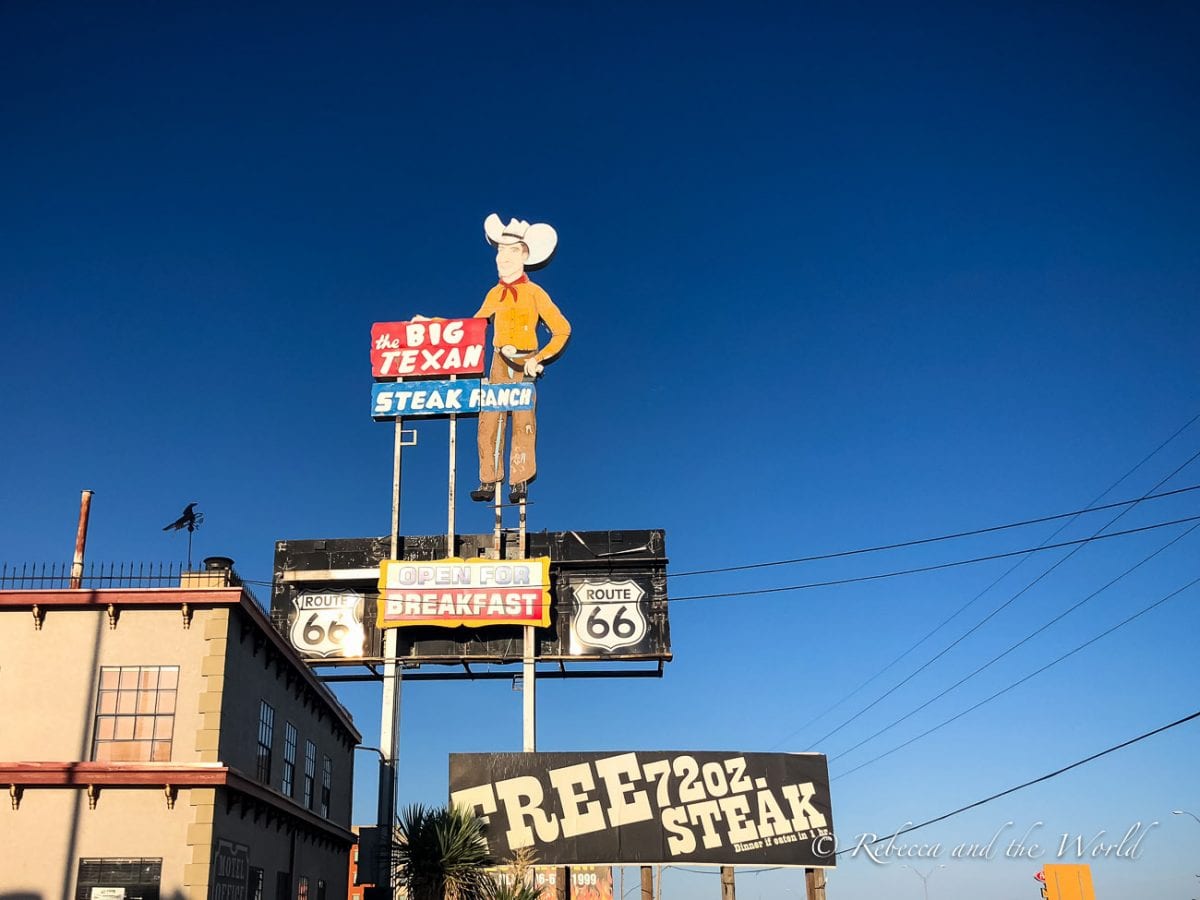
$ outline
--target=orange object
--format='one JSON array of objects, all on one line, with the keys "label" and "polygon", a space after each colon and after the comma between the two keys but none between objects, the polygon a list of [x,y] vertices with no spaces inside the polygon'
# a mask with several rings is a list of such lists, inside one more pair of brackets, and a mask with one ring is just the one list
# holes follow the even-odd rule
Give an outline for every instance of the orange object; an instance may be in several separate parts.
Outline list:
[{"label": "orange object", "polygon": [[1041,894],[1049,900],[1096,900],[1089,864],[1048,864],[1042,867],[1046,884]]},{"label": "orange object", "polygon": [[[494,333],[493,343],[496,348],[511,345],[521,352],[537,351],[535,357],[539,362],[551,360],[563,349],[571,332],[570,324],[543,288],[526,279],[516,281],[510,285],[500,282],[488,292],[475,318],[493,318]],[[537,328],[540,319],[551,332],[551,339],[543,349],[538,350]]]}]

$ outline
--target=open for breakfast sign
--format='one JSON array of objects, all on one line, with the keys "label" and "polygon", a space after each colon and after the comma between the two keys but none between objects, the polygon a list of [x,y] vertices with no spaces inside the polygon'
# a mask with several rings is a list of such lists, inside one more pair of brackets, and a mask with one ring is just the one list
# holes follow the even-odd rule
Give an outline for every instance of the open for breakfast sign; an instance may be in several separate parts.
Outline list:
[{"label": "open for breakfast sign", "polygon": [[475,627],[508,624],[548,627],[550,618],[549,556],[526,560],[448,559],[432,561],[384,560],[380,565],[377,626],[382,628],[422,625]]}]

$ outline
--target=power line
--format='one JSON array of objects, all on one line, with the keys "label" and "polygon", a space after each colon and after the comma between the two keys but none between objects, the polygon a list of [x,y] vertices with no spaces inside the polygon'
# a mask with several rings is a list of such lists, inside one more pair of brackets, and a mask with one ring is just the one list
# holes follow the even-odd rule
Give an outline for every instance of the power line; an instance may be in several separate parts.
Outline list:
[{"label": "power line", "polygon": [[1080,546],[1100,540],[1125,536],[1200,520],[1200,516],[1193,516],[1106,534],[1095,534],[1089,537],[1035,547],[938,564],[867,575],[777,587],[715,593],[668,598],[668,602],[677,602],[762,595],[866,582],[901,576],[942,570],[1049,550]]},{"label": "power line", "polygon": [[674,573],[668,573],[667,578],[677,578],[753,570],[795,564],[829,560],[917,546],[1014,529],[1132,505],[1185,493],[1200,489],[1200,484],[1098,506],[1090,505],[1082,509],[1009,523],[931,537],[809,556]]},{"label": "power line", "polygon": [[[869,710],[927,668],[1009,606],[1030,589],[1070,559],[1092,540],[1116,536],[1123,532],[1114,532],[1108,535],[1102,533],[1135,507],[1127,507],[1095,531],[1090,538],[1072,542],[1077,545],[1067,554],[1055,562],[987,615],[907,676],[814,743],[819,743],[844,727]],[[1197,459],[1200,455],[1198,451],[1155,484],[1145,494],[1152,493]],[[1038,550],[1050,549],[1055,546],[1044,542]],[[999,579],[992,585],[999,583]]]},{"label": "power line", "polygon": [[1178,595],[1200,583],[1200,578],[1197,578],[1140,610],[1127,618],[1009,685],[916,736],[853,768],[841,773],[831,780],[847,776],[896,752],[948,725],[1055,666],[1070,657],[1132,622]]},{"label": "power line", "polygon": [[[1200,717],[1200,710],[1182,718],[1111,747],[1049,773],[961,807],[950,812],[899,830],[869,843],[873,844],[909,833],[955,816],[1026,788],[1051,779],[1117,751],[1191,721]],[[839,855],[855,848],[844,848],[835,854]]]},{"label": "power line", "polygon": [[[1069,518],[1074,518],[1084,514],[1114,509],[1200,490],[1200,483],[1181,488],[1098,506],[1089,506],[1079,510],[966,531],[907,541],[796,558],[666,574],[667,579],[700,575],[752,570],[794,564],[829,560],[924,545],[967,537],[976,536]],[[265,586],[273,586],[273,581],[242,577],[241,581],[246,584]],[[690,596],[677,599],[695,599]]]},{"label": "power line", "polygon": [[[678,602],[762,595],[867,582],[908,575],[937,571],[1043,551],[1079,546],[1101,540],[1121,537],[1200,520],[1198,515],[1148,525],[1107,534],[1098,534],[1085,538],[960,560],[937,564],[846,578],[776,587],[667,598],[667,602]],[[243,578],[242,583],[269,586],[274,582]]]},{"label": "power line", "polygon": [[[894,832],[865,843],[872,845],[904,835],[937,823],[1037,784],[1051,779],[1122,749],[1196,719],[1200,717],[1200,710],[1172,722],[1077,761],[1054,771],[920,823],[902,828]],[[835,851],[835,857],[854,850],[861,844],[857,844],[853,847],[848,847]],[[785,867],[779,866],[760,868],[758,872],[777,870]]]},{"label": "power line", "polygon": [[[1089,505],[1079,510],[1040,517],[1010,523],[919,539],[803,557],[666,574],[668,579],[707,574],[714,574],[826,560],[910,547],[1013,529],[1106,510],[1186,493],[1200,489],[1200,484],[1098,506],[1094,504],[1132,474],[1200,418],[1200,412],[1185,423],[1107,489],[1092,500]],[[272,587],[274,582],[269,580],[242,578],[243,583]]]},{"label": "power line", "polygon": [[[1002,559],[1043,551],[1075,546],[1112,538],[1116,538],[1200,520],[1198,515],[1138,527],[1109,534],[1101,534],[1079,539],[949,562],[867,575],[777,587],[667,598],[667,602],[677,602],[762,595],[866,582],[913,574],[918,574]],[[274,582],[242,577],[242,584],[273,586]]]},{"label": "power line", "polygon": [[1038,627],[971,672],[923,703],[879,730],[831,758],[831,760],[839,758],[855,750],[919,712],[984,671],[1003,658],[1048,629],[1156,557],[1200,527],[1198,522],[1118,575],[1107,583]]},{"label": "power line", "polygon": [[[787,735],[771,749],[777,747],[794,735],[806,729],[845,702],[898,663],[985,595],[1024,563],[1030,557],[1023,557],[1008,569],[914,643],[840,699]],[[1092,507],[1121,484],[1200,418],[1198,414],[1185,423],[1126,472],[1090,501],[1088,507]],[[1060,526],[1043,541],[1043,545],[1050,542],[1067,527],[1075,521],[1071,518]],[[1148,493],[1146,499],[1159,495]],[[1171,477],[1184,467],[1180,467],[1173,472]]]}]

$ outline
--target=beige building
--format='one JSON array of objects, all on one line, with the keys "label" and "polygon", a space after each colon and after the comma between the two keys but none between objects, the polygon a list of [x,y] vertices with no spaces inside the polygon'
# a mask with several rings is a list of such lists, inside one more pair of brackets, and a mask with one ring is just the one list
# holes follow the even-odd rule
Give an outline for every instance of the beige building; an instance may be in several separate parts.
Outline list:
[{"label": "beige building", "polygon": [[180,588],[0,590],[0,779],[10,802],[0,804],[0,896],[8,900],[199,900],[212,897],[278,900],[345,900],[352,836],[350,829],[353,749],[361,739],[349,715],[274,630],[252,596],[232,583],[232,571],[221,567],[205,574],[185,575]]}]

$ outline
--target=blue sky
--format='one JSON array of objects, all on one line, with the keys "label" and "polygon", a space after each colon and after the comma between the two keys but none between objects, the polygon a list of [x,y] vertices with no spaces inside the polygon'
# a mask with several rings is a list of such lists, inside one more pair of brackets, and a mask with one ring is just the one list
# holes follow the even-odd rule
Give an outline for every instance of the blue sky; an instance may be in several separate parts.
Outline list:
[{"label": "blue sky", "polygon": [[[390,429],[368,419],[370,323],[413,315],[470,315],[495,276],[481,221],[490,212],[553,223],[561,236],[556,260],[536,276],[574,324],[571,346],[541,382],[539,468],[530,527],[555,529],[666,528],[673,572],[818,554],[1014,521],[1142,495],[1181,465],[1164,489],[1200,483],[1198,422],[1113,486],[1200,410],[1198,13],[1184,4],[938,5],[593,4],[564,7],[447,4],[421,9],[382,4],[6,4],[0,8],[0,293],[4,308],[0,532],[8,562],[69,560],[79,490],[96,490],[88,555],[95,560],[181,560],[183,541],[159,530],[191,499],[208,515],[196,553],[231,555],[246,578],[269,581],[275,540],[384,534],[389,521]],[[540,749],[678,748],[820,750],[831,755],[835,821],[844,841],[925,821],[1196,711],[1198,590],[1183,593],[979,710],[860,770],[851,769],[968,707],[1196,578],[1199,538],[1189,534],[1052,627],[1045,623],[1183,533],[1186,524],[1090,544],[1017,596],[1069,550],[1035,554],[910,655],[816,722],[808,724],[1004,574],[1015,559],[839,587],[673,604],[673,661],[661,681],[546,683],[540,690]],[[1093,861],[1101,896],[1191,896],[1200,825],[1170,810],[1200,810],[1195,721],[911,836],[944,845],[929,896],[1035,897],[1038,859],[953,860],[953,845],[1035,830],[1048,843],[1155,822],[1137,858]],[[520,695],[501,683],[409,685],[403,696],[401,800],[444,799],[448,752],[520,749]],[[1012,532],[824,563],[673,580],[674,597],[852,577],[1037,546],[1060,522]],[[431,534],[444,528],[445,424],[433,423],[406,458],[403,530]],[[831,897],[922,897],[913,872],[848,854],[830,881]],[[1114,530],[1200,514],[1193,493],[1137,506]],[[799,872],[741,875],[739,896],[781,898],[803,890]],[[339,690],[370,743],[378,734],[378,687]],[[859,748],[852,748],[1029,634],[1034,637],[972,680]],[[824,738],[994,609],[1013,602],[893,694]],[[667,872],[667,898],[716,891],[715,876]],[[1074,521],[1056,540],[1089,537],[1112,513]],[[356,795],[356,819],[371,817],[373,780],[364,770]],[[460,529],[486,531],[487,514],[462,499]]]}]

